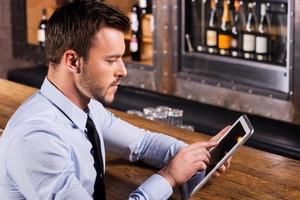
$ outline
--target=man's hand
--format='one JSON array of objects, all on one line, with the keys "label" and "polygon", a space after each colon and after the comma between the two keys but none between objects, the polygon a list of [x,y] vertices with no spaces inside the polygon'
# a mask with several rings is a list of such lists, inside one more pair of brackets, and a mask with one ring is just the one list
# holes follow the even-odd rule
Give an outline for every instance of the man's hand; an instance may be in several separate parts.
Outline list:
[{"label": "man's hand", "polygon": [[184,183],[192,177],[197,171],[201,171],[206,169],[209,161],[210,157],[208,150],[209,149],[217,144],[215,141],[209,141],[207,142],[198,142],[190,145],[180,150],[172,160],[169,164],[162,168],[159,172],[160,175],[167,179],[172,187],[175,187],[177,184],[180,185]]},{"label": "man's hand", "polygon": [[218,168],[216,172],[215,171],[214,176],[218,177],[226,171],[230,166],[231,161],[232,157],[229,157],[222,166]]},{"label": "man's hand", "polygon": [[211,138],[210,139],[209,141],[213,141],[216,142],[229,130],[231,126],[227,126],[224,128],[217,134]]},{"label": "man's hand", "polygon": [[[232,157],[233,156],[229,157],[221,167],[217,169],[217,170],[214,175],[217,177],[218,177],[226,171],[230,166],[231,161]],[[228,126],[223,129],[216,135],[209,140],[210,141],[216,142],[229,130],[231,126]]]}]

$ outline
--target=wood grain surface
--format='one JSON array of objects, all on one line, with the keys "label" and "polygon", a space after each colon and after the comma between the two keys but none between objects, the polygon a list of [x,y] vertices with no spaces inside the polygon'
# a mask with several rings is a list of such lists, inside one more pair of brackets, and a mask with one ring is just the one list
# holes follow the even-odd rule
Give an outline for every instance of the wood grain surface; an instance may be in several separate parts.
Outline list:
[{"label": "wood grain surface", "polygon": [[[221,200],[300,200],[300,161],[265,152],[249,147],[243,146],[234,156],[231,163],[231,167],[221,177],[213,179],[192,197],[192,199]],[[137,188],[140,184],[157,171],[157,169],[152,168],[140,163],[130,163],[119,158],[113,155],[107,154],[106,184],[108,195],[108,199],[117,200],[122,200],[127,199],[128,195]],[[33,93],[37,90],[36,89],[15,83],[6,80],[0,79],[0,128],[4,127],[9,118],[20,104]],[[209,137],[203,134],[191,132],[179,129],[157,122],[150,121],[118,111],[110,109],[115,115],[139,127],[171,135],[188,143],[207,140]],[[180,195],[176,187],[173,196],[169,199],[180,200]]]}]

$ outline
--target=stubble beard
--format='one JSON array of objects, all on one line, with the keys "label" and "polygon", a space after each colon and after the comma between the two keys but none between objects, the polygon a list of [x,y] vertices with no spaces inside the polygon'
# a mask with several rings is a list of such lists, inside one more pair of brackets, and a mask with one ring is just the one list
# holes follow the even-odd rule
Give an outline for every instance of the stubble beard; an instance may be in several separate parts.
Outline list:
[{"label": "stubble beard", "polygon": [[97,81],[93,75],[91,73],[89,69],[88,71],[89,66],[85,65],[82,69],[82,75],[79,80],[79,83],[86,93],[88,94],[89,98],[95,99],[97,101],[104,104],[110,104],[113,102],[115,93],[112,98],[108,100],[106,97],[106,95],[110,86],[106,89],[103,86],[99,85]]}]

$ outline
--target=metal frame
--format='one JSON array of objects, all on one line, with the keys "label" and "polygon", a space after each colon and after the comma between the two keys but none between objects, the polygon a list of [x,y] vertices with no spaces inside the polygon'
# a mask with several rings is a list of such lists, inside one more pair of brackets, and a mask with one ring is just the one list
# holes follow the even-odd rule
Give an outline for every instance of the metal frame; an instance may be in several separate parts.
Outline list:
[{"label": "metal frame", "polygon": [[[181,54],[182,58],[181,63],[181,71],[193,74],[197,74],[203,77],[210,78],[211,82],[216,85],[222,85],[224,87],[234,88],[239,91],[239,83],[245,86],[248,86],[248,90],[255,94],[270,96],[281,99],[287,100],[289,97],[291,89],[290,72],[289,66],[293,59],[290,55],[290,48],[292,48],[292,43],[288,42],[287,45],[287,62],[285,67],[277,65],[239,59],[234,58],[195,52],[186,52],[185,47],[185,41],[184,37],[185,33],[185,26],[181,26]],[[185,11],[186,1],[182,0],[181,3],[181,23],[184,24],[186,20],[185,18],[186,14]],[[283,3],[287,3],[288,6],[287,11],[291,11],[291,0],[282,0]],[[288,30],[294,26],[289,25],[293,19],[288,16],[287,21]],[[288,31],[287,36],[287,41],[289,41],[293,33]],[[197,0],[201,2],[202,7],[205,2],[201,0]]]},{"label": "metal frame", "polygon": [[295,0],[294,7],[294,12],[291,12],[290,15],[294,20],[294,28],[293,30],[295,37],[290,39],[290,41],[294,43],[294,48],[292,52],[294,52],[293,57],[294,55],[294,65],[290,67],[290,69],[293,73],[292,72],[293,84],[293,91],[292,100],[295,112],[295,119],[299,120],[300,116],[300,80],[299,76],[300,72],[300,39],[295,36],[300,36],[300,4],[299,2]]},{"label": "metal frame", "polygon": [[[287,93],[275,92],[239,84],[227,80],[222,77],[206,75],[199,76],[199,74],[196,76],[185,72],[187,71],[181,71],[177,80],[177,87],[178,85],[176,96],[185,97],[192,100],[208,104],[227,108],[233,110],[244,112],[292,123],[300,124],[300,119],[296,117],[298,112],[295,108],[294,98],[289,98],[293,95],[292,86],[293,81],[292,76],[289,81],[285,83],[284,90],[287,86],[291,89],[285,92]],[[294,1],[288,0],[288,12],[289,14],[288,21],[290,33],[288,33],[288,51],[290,58],[295,58],[292,54],[294,48],[292,39],[294,36],[293,31],[293,27],[297,28],[294,23]],[[207,58],[206,62],[209,62],[209,59],[218,59],[233,64],[231,59],[217,57],[219,56],[202,55]],[[291,76],[293,63],[287,63],[287,67],[284,71],[287,75],[287,77]],[[177,23],[183,23],[180,18],[178,18],[179,22]],[[180,2],[184,4],[184,1],[178,1]],[[193,64],[193,62],[189,62],[188,64]],[[182,48],[178,50],[182,52]],[[291,101],[285,101],[289,99]]]}]

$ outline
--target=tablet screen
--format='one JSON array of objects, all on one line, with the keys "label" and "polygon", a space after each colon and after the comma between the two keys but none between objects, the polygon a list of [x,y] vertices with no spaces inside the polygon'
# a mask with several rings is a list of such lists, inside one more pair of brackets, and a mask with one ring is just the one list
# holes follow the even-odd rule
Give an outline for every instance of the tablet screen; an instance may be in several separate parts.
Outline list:
[{"label": "tablet screen", "polygon": [[230,131],[219,143],[216,148],[212,149],[210,152],[211,155],[211,159],[208,165],[208,167],[206,171],[206,174],[210,174],[209,173],[214,167],[225,155],[228,152],[237,144],[242,137],[246,134],[241,122],[238,122]]}]

